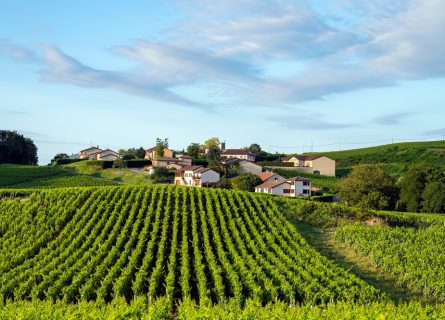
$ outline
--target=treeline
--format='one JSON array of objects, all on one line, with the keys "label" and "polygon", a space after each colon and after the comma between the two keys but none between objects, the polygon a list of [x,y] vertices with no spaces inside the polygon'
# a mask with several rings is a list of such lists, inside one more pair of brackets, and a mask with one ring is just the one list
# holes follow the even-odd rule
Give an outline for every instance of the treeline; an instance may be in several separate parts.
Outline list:
[{"label": "treeline", "polygon": [[339,199],[346,205],[369,209],[392,210],[414,212],[428,212],[445,213],[445,175],[442,170],[427,164],[419,164],[411,167],[397,179],[387,174],[380,166],[372,165],[361,165],[354,167],[351,173],[339,183],[336,192]]},{"label": "treeline", "polygon": [[36,165],[38,161],[37,152],[37,148],[33,141],[29,138],[26,138],[22,135],[16,132],[17,131],[0,130],[0,164],[5,163],[17,164],[30,165]]}]

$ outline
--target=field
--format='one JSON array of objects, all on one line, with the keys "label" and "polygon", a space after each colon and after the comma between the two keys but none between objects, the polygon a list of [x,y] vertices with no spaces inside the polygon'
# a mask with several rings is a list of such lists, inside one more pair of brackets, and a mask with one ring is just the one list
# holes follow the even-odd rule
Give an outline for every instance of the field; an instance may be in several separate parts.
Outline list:
[{"label": "field", "polygon": [[342,169],[348,169],[357,164],[381,164],[388,173],[393,174],[399,174],[405,170],[407,166],[419,163],[425,163],[441,167],[445,170],[445,141],[430,141],[426,142],[415,142],[397,143],[366,148],[330,152],[310,153],[314,155],[320,154],[325,155],[335,160],[339,173],[346,172]]},{"label": "field", "polygon": [[85,186],[113,185],[117,183],[104,179],[95,179],[85,175],[73,173],[73,172],[59,166],[52,167],[36,166],[28,166],[6,165],[0,165],[0,188],[14,188],[18,189],[25,188],[51,188],[62,187]]},{"label": "field", "polygon": [[4,300],[48,299],[52,301],[62,300],[70,302],[98,300],[108,302],[121,295],[129,301],[144,294],[150,300],[166,296],[172,305],[177,300],[192,299],[204,306],[233,299],[241,305],[248,298],[264,304],[272,301],[320,303],[339,300],[359,302],[376,301],[382,298],[378,291],[346,271],[336,266],[312,249],[287,221],[281,216],[268,199],[251,194],[218,190],[158,186],[154,187],[107,187],[35,192],[26,200],[3,200],[1,208],[1,222],[0,293]]}]

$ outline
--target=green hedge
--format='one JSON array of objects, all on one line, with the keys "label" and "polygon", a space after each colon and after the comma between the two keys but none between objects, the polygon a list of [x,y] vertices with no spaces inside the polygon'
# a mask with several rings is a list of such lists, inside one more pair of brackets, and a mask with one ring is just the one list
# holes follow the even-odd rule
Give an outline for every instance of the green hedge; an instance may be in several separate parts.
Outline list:
[{"label": "green hedge", "polygon": [[270,161],[262,161],[256,163],[261,166],[278,167],[294,167],[294,163],[288,162]]},{"label": "green hedge", "polygon": [[152,161],[150,160],[126,160],[125,163],[128,168],[140,168],[145,166],[152,165]]},{"label": "green hedge", "polygon": [[52,164],[60,165],[64,165],[73,163],[81,161],[85,161],[89,159],[58,159],[54,161],[53,160]]}]

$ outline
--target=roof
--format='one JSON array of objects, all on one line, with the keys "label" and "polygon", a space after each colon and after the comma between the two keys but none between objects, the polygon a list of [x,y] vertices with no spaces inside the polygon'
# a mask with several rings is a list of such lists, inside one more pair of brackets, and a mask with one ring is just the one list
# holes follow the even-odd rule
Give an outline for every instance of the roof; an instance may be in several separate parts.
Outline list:
[{"label": "roof", "polygon": [[281,161],[285,161],[284,162],[288,161],[292,158],[295,158],[299,160],[306,161],[311,161],[325,156],[322,155],[320,156],[290,156],[281,158]]},{"label": "roof", "polygon": [[227,165],[229,165],[237,163],[241,161],[240,159],[236,158],[225,158],[227,159],[222,159],[222,161],[221,162]]},{"label": "roof", "polygon": [[273,181],[265,182],[255,187],[255,188],[272,189],[276,187],[285,183],[291,184],[286,180],[276,180],[278,181]]},{"label": "roof", "polygon": [[285,162],[291,159],[292,157],[293,156],[288,156],[287,157],[283,157],[282,156],[281,161],[283,161]]},{"label": "roof", "polygon": [[262,172],[258,174],[259,178],[263,181],[264,181],[275,175],[276,175],[276,173],[270,172]]},{"label": "roof", "polygon": [[311,180],[307,178],[296,176],[298,177],[295,177],[287,179],[287,181],[308,181],[310,182]]},{"label": "roof", "polygon": [[92,147],[79,151],[82,152],[83,152],[95,149],[102,150],[100,148],[96,147]]},{"label": "roof", "polygon": [[99,153],[102,154],[106,152],[109,152],[119,155],[119,153],[114,151],[110,149],[105,149],[107,150],[103,150],[103,151]]},{"label": "roof", "polygon": [[241,149],[226,149],[221,151],[221,155],[253,155],[253,154],[245,150]]},{"label": "roof", "polygon": [[180,171],[195,171],[201,168],[205,168],[203,166],[199,165],[193,165],[191,166],[185,166],[180,169]]},{"label": "roof", "polygon": [[177,158],[191,159],[193,158],[187,155],[179,155],[181,156],[177,156]]}]

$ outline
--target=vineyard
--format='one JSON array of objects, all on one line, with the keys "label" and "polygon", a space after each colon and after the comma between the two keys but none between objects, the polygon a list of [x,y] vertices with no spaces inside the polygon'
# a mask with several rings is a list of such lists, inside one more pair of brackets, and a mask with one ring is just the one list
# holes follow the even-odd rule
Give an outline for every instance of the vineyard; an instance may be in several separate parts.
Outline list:
[{"label": "vineyard", "polygon": [[87,186],[113,185],[116,183],[103,179],[96,179],[83,175],[73,173],[61,167],[57,166],[53,167],[35,166],[0,165],[0,188],[4,187],[11,188],[41,188]]},{"label": "vineyard", "polygon": [[0,293],[3,300],[62,300],[66,302],[89,301],[109,302],[118,297],[122,297],[129,301],[138,296],[146,296],[150,302],[164,296],[170,305],[180,300],[194,299],[201,306],[233,300],[242,305],[247,298],[264,304],[278,300],[292,304],[299,302],[322,303],[333,301],[367,302],[385,299],[376,289],[329,261],[308,245],[287,220],[280,214],[270,198],[252,194],[213,189],[200,189],[169,186],[147,187],[106,187],[34,191],[25,199],[2,200],[0,207]]},{"label": "vineyard", "polygon": [[336,240],[349,246],[357,252],[369,257],[374,265],[385,271],[401,285],[416,290],[421,290],[425,297],[433,298],[445,303],[445,246],[445,228],[443,224],[422,228],[367,227],[362,225],[350,225],[337,229],[335,235]]}]

